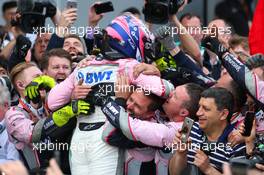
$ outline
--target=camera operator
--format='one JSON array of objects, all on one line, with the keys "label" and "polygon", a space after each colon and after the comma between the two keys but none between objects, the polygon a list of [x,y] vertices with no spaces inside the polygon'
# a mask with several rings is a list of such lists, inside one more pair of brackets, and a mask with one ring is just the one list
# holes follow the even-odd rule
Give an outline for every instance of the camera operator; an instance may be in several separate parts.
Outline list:
[{"label": "camera operator", "polygon": [[[26,59],[29,61],[31,60],[39,64],[40,58],[46,49],[47,47],[47,43],[50,37],[46,32],[45,35],[41,29],[45,26],[45,18],[50,17],[54,24],[56,24],[60,14],[60,11],[56,9],[56,5],[51,1],[38,1],[31,0],[25,1],[19,0],[17,3],[17,9],[11,20],[11,29],[14,36],[14,39],[9,42],[3,49],[1,55],[3,55],[5,59],[9,59],[10,55],[11,55],[14,48],[17,49],[14,47],[20,44],[17,43],[17,39],[21,34],[29,39],[31,43],[29,47],[31,47],[31,44],[33,44],[32,55],[30,50]],[[19,50],[19,46],[18,48],[17,50]],[[42,13],[41,10],[39,10],[42,9]]]},{"label": "camera operator", "polygon": [[[3,43],[1,43],[1,49],[0,53],[1,59],[6,60],[8,60],[11,54],[16,42],[16,39],[15,38],[13,39],[7,43],[7,44],[5,47]],[[14,36],[14,37],[18,36],[15,34],[14,28],[13,26],[11,29]],[[1,31],[1,34],[4,34],[4,36],[7,34],[6,31]],[[1,30],[3,29],[2,27]]]},{"label": "camera operator", "polygon": [[5,36],[3,43],[4,41],[3,46],[6,46],[10,41],[14,39],[14,36],[11,29],[12,26],[11,23],[13,16],[15,16],[17,8],[17,1],[8,1],[4,3],[2,7],[2,14],[4,19],[6,23],[5,25],[5,29],[8,33],[6,37]]}]

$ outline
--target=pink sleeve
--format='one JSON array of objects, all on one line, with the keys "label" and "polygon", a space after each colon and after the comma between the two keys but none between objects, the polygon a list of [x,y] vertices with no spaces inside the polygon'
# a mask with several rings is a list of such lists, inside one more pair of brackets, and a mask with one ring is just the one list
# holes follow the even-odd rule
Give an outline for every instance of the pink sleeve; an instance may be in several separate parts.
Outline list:
[{"label": "pink sleeve", "polygon": [[129,125],[130,131],[134,138],[138,141],[140,141],[145,144],[153,146],[162,147],[164,146],[172,143],[175,136],[176,131],[181,128],[181,124],[173,122],[170,122],[166,124],[156,123],[155,123],[148,121],[143,121],[138,119],[134,119],[130,117],[129,118]]},{"label": "pink sleeve", "polygon": [[21,142],[26,143],[24,144],[29,144],[31,141],[32,132],[34,127],[34,122],[29,119],[21,112],[16,110],[13,108],[12,108],[8,110],[5,115],[5,120],[7,128],[8,134],[12,138],[14,138]]},{"label": "pink sleeve", "polygon": [[161,78],[157,76],[148,75],[140,74],[136,79],[133,75],[133,68],[139,63],[136,61],[130,61],[126,66],[126,71],[129,76],[131,83],[145,90],[148,90],[155,94],[155,95],[166,98],[169,97],[170,92],[174,89],[174,87],[169,81],[162,79]]},{"label": "pink sleeve", "polygon": [[54,88],[53,87],[49,93],[47,102],[48,108],[52,111],[54,111],[59,108],[63,106],[68,103],[71,99],[71,95],[73,90],[75,86],[74,87],[75,70],[68,78],[59,84],[57,84]]}]

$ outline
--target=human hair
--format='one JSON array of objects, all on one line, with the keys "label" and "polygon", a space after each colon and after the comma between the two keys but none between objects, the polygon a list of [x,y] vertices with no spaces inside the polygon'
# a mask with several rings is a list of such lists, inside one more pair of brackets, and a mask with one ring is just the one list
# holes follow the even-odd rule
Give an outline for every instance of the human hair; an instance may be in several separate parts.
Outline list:
[{"label": "human hair", "polygon": [[152,103],[148,106],[148,111],[155,111],[161,108],[162,104],[166,101],[165,100],[158,96],[152,93],[151,93],[148,95],[146,96],[151,99]]},{"label": "human hair", "polygon": [[188,83],[184,85],[186,89],[187,93],[189,96],[190,100],[186,101],[183,103],[183,107],[187,109],[191,118],[195,119],[196,117],[196,113],[199,108],[199,102],[201,95],[201,94],[204,90],[205,89],[201,86],[197,84],[193,83]]},{"label": "human hair", "polygon": [[229,113],[228,112],[227,121],[230,122],[231,116],[232,118],[234,103],[234,98],[231,92],[230,93],[227,89],[220,87],[213,87],[215,88],[210,88],[202,92],[201,97],[204,98],[213,98],[215,102],[218,111],[220,111],[226,109],[227,109]]},{"label": "human hair", "polygon": [[190,19],[195,17],[199,19],[202,25],[202,21],[200,17],[200,16],[190,13],[184,13],[180,18],[180,22],[182,22],[185,17],[187,20],[191,20]]},{"label": "human hair", "polygon": [[82,45],[84,52],[85,55],[87,51],[86,45],[84,40],[77,35],[75,34],[71,34],[67,35],[64,39],[64,43],[66,39],[70,38],[74,38],[80,41]]},{"label": "human hair", "polygon": [[41,60],[42,60],[40,66],[42,71],[46,69],[48,69],[49,63],[49,61],[51,58],[56,56],[57,57],[64,58],[68,60],[69,60],[71,68],[72,66],[72,61],[71,56],[68,52],[61,48],[56,48],[44,53]]},{"label": "human hair", "polygon": [[81,39],[78,35],[74,34],[70,34],[66,36],[65,39],[65,40],[69,38],[74,38],[80,41],[81,42],[83,41]]},{"label": "human hair", "polygon": [[4,3],[3,2],[2,9],[2,13],[5,13],[5,11],[11,8],[17,7],[17,1],[8,1]]},{"label": "human hair", "polygon": [[132,13],[134,15],[139,15],[140,17],[141,14],[139,10],[135,7],[130,7],[128,8],[124,10],[123,9],[123,13],[128,12]]},{"label": "human hair", "polygon": [[235,35],[229,40],[229,44],[231,48],[234,48],[240,45],[241,45],[244,50],[249,51],[248,37],[238,36],[240,35]]},{"label": "human hair", "polygon": [[134,86],[132,89],[133,92],[137,91],[140,92],[142,91],[145,96],[151,100],[151,105],[150,103],[148,107],[147,108],[147,109],[150,113],[151,110],[153,112],[161,108],[163,103],[165,102],[165,100],[158,96],[152,93],[148,90],[146,90],[141,87]]},{"label": "human hair", "polygon": [[22,62],[18,64],[14,67],[12,69],[9,76],[10,76],[11,81],[12,83],[15,87],[17,89],[15,81],[16,83],[17,79],[20,79],[24,76],[21,76],[25,69],[35,66],[36,67],[38,66],[35,63],[31,62]]},{"label": "human hair", "polygon": [[7,87],[0,85],[0,105],[4,105],[4,104],[8,103],[8,106],[10,106],[11,102],[11,98],[9,90],[8,91]]}]

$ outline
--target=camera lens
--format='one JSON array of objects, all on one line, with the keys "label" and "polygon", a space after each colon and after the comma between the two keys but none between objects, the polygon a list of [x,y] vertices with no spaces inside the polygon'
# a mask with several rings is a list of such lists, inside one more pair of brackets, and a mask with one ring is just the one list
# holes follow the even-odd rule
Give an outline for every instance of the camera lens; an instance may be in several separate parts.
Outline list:
[{"label": "camera lens", "polygon": [[152,3],[146,4],[145,9],[145,20],[149,22],[160,24],[164,24],[168,22],[168,4],[160,2],[158,3]]}]

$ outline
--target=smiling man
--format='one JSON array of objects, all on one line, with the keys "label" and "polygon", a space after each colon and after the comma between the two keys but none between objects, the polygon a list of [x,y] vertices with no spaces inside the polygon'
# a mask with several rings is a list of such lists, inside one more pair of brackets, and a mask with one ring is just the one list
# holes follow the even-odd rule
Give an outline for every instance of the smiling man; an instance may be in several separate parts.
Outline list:
[{"label": "smiling man", "polygon": [[[233,131],[234,126],[229,123],[232,113],[234,102],[232,94],[224,88],[210,88],[201,93],[201,98],[199,102],[199,110],[197,111],[198,121],[193,125],[190,137],[192,145],[191,144],[191,149],[185,150],[177,150],[170,162],[170,171],[173,175],[182,173],[182,171],[190,170],[189,174],[193,174],[197,169],[204,174],[208,174],[212,175],[221,174],[222,168],[223,163],[229,161],[230,158],[233,157],[241,158],[245,156],[245,143],[241,144],[231,147],[228,141],[228,137],[229,133]],[[180,142],[175,144],[181,144]]]},{"label": "smiling man", "polygon": [[43,73],[55,79],[57,83],[59,83],[66,79],[70,74],[72,71],[72,66],[71,55],[66,51],[62,49],[53,49],[43,55],[43,60],[41,64],[41,67],[43,71]]}]

